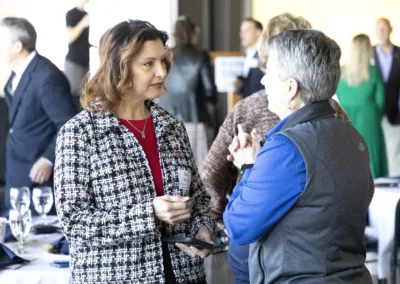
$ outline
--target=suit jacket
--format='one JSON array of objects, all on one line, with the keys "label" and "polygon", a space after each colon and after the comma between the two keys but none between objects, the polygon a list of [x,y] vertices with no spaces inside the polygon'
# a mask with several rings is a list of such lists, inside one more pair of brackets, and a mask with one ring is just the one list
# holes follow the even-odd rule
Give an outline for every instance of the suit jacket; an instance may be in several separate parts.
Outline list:
[{"label": "suit jacket", "polygon": [[[399,107],[400,83],[400,47],[396,46],[393,46],[393,59],[390,73],[388,81],[385,84],[385,107],[384,112],[387,116],[390,123],[393,124],[400,124]],[[379,59],[377,55],[377,45],[374,48],[374,54],[376,66],[381,70]]]},{"label": "suit jacket", "polygon": [[37,53],[25,70],[17,87],[12,96],[5,91],[7,104],[9,109],[8,116],[10,128],[6,143],[6,184],[7,188],[14,186],[33,186],[32,182],[29,177],[29,173],[34,163],[41,157],[43,157],[54,163],[55,157],[55,147],[56,137],[59,130],[68,120],[74,116],[74,109],[68,81],[62,72],[51,62],[46,58]]},{"label": "suit jacket", "polygon": [[[57,142],[55,170],[55,199],[62,229],[70,243],[72,277],[74,283],[164,283],[160,223],[155,217],[153,207],[153,200],[156,196],[152,174],[145,153],[134,135],[118,121],[112,112],[94,113],[85,109],[67,123],[60,131]],[[196,197],[191,219],[174,225],[166,225],[167,234],[173,236],[194,236],[200,227],[205,225],[213,231],[215,224],[208,207],[210,199],[206,194],[195,164],[189,140],[183,123],[154,103],[148,105],[154,122],[159,154],[164,193],[170,195],[192,196],[199,191],[203,192]],[[168,245],[173,269],[177,283],[197,283],[205,279],[203,261],[198,257],[192,258],[173,245]]]},{"label": "suit jacket", "polygon": [[[258,67],[253,67],[249,69],[248,75],[245,79],[245,77],[239,77],[239,79],[243,81],[243,86],[240,90],[240,93],[243,98],[245,98],[265,88],[264,87],[261,83],[261,80],[264,75],[264,72],[257,66]],[[257,58],[258,60],[258,53],[257,51],[253,58]]]},{"label": "suit jacket", "polygon": [[[5,151],[6,138],[9,130],[8,121],[7,116],[8,118],[8,112],[7,105],[4,98],[0,97],[0,186],[4,185],[5,183],[5,160],[6,156]],[[3,196],[0,196],[0,201],[2,197]],[[2,204],[0,204],[1,208]]]}]

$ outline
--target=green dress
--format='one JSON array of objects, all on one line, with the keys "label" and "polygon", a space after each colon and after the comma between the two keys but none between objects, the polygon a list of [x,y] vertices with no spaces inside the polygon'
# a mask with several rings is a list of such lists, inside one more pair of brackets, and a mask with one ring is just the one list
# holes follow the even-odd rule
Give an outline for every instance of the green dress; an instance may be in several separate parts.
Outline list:
[{"label": "green dress", "polygon": [[370,166],[373,178],[387,176],[387,164],[384,139],[381,124],[381,120],[383,112],[385,96],[384,89],[384,85],[378,68],[370,65],[370,77],[368,81],[364,82],[357,86],[350,85],[342,78],[339,83],[337,94],[340,104],[346,112],[354,126],[364,139],[368,148],[370,159]]}]

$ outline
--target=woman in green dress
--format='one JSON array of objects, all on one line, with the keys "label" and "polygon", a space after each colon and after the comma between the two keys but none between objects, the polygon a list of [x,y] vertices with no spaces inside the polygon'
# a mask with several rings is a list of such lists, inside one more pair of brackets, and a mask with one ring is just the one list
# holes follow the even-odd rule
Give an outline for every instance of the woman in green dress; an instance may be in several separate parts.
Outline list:
[{"label": "woman in green dress", "polygon": [[362,136],[367,144],[370,157],[370,166],[372,174],[374,178],[382,177],[387,175],[387,166],[384,137],[381,127],[381,121],[384,105],[384,85],[378,68],[370,64],[373,51],[369,37],[364,34],[359,34],[353,38],[350,56],[350,61],[342,68],[342,76],[337,91],[337,95],[340,103],[347,113],[354,126]]}]

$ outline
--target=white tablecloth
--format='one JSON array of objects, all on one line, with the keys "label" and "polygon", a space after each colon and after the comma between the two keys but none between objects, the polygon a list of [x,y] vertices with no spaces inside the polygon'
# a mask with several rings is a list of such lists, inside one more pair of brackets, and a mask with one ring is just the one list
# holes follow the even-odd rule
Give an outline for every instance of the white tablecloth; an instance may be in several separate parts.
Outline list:
[{"label": "white tablecloth", "polygon": [[375,187],[375,191],[373,199],[369,207],[370,226],[368,233],[374,236],[378,239],[378,277],[381,279],[385,278],[390,279],[390,265],[394,235],[395,213],[396,207],[400,197],[400,188],[392,187]]},{"label": "white tablecloth", "polygon": [[[57,234],[39,235],[30,235],[29,239],[25,245],[24,245],[26,253],[19,256],[28,259],[36,259],[31,262],[26,264],[15,270],[5,269],[7,270],[0,270],[0,283],[3,284],[71,284],[71,276],[69,268],[55,268],[50,266],[49,263],[54,260],[69,260],[69,256],[50,254],[45,250],[44,245],[52,242],[62,237],[62,234],[56,233]],[[17,251],[18,243],[7,243],[6,245],[15,252]]]}]

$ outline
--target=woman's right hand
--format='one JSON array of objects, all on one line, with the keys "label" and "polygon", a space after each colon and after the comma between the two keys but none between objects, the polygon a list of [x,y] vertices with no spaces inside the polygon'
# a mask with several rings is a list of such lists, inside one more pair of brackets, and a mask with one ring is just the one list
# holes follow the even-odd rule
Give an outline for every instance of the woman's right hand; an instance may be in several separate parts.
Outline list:
[{"label": "woman's right hand", "polygon": [[190,219],[194,202],[194,200],[189,200],[189,197],[185,196],[177,196],[165,195],[156,197],[153,201],[153,206],[156,217],[160,220],[170,224],[174,224]]}]

